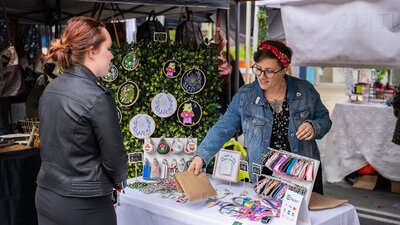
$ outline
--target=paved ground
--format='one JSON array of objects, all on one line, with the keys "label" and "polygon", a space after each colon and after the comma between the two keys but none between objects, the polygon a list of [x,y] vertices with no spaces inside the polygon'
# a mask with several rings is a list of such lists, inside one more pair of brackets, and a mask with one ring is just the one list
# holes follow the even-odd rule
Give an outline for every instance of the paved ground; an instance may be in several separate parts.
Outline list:
[{"label": "paved ground", "polygon": [[[395,224],[400,225],[400,194],[390,192],[390,182],[382,178],[378,180],[379,186],[374,191],[353,188],[350,184],[344,181],[335,184],[325,183],[324,186],[324,191],[326,195],[334,198],[347,199],[349,203],[356,207],[360,222],[361,225],[384,225]],[[345,94],[345,89],[344,84],[320,84],[315,86],[321,96],[323,102],[331,113],[336,103],[345,101],[349,98]]]}]

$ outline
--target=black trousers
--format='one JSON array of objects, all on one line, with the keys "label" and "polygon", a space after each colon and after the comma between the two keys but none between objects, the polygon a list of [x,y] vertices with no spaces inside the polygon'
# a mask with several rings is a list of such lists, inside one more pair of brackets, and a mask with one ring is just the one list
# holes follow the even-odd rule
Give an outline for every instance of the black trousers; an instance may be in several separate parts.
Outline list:
[{"label": "black trousers", "polygon": [[114,207],[111,200],[111,196],[106,196],[86,198],[66,197],[41,187],[37,185],[35,202],[38,216],[38,225],[75,225],[79,224],[90,225],[116,225],[117,223]]}]

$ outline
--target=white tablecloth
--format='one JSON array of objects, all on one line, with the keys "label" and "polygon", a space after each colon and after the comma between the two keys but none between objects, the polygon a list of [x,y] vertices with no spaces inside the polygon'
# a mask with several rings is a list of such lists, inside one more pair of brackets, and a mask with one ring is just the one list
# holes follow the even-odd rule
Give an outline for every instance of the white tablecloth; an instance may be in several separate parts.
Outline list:
[{"label": "white tablecloth", "polygon": [[[216,225],[231,224],[236,220],[230,217],[220,214],[217,207],[206,208],[205,203],[206,199],[197,202],[180,204],[170,199],[165,199],[158,197],[158,194],[154,194],[146,195],[137,190],[126,188],[125,193],[120,195],[121,205],[116,208],[117,217],[119,225],[184,225],[188,224],[195,225]],[[349,204],[345,204],[336,208],[317,211],[310,211],[311,220],[313,225],[359,225],[359,220],[356,212],[353,206]],[[223,190],[229,186],[226,182],[210,179],[215,189],[216,188],[218,193],[223,193]],[[235,194],[229,197],[238,196],[243,189],[243,183],[232,184],[230,188]],[[260,224],[247,219],[238,220],[245,224]],[[250,187],[246,187],[246,191],[250,192],[249,197],[253,197],[256,193]],[[132,178],[129,182],[134,182]]]},{"label": "white tablecloth", "polygon": [[339,182],[347,175],[359,169],[368,164],[372,165],[381,175],[391,180],[400,181],[400,175],[399,171],[400,165],[400,146],[391,142],[396,122],[396,118],[394,117],[392,108],[384,105],[341,103],[335,105],[332,114],[332,128],[320,145],[322,164],[326,177],[329,182]]}]

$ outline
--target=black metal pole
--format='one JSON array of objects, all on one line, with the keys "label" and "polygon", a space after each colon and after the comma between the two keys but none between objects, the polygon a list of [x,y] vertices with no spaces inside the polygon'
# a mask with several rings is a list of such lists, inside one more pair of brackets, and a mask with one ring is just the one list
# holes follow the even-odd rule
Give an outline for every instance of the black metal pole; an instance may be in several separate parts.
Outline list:
[{"label": "black metal pole", "polygon": [[56,11],[55,21],[54,27],[55,25],[55,36],[57,39],[60,35],[61,25],[60,21],[61,19],[61,11],[60,0],[56,0],[56,5],[55,3]]},{"label": "black metal pole", "polygon": [[[230,37],[229,32],[230,14],[230,10],[228,9],[225,10],[225,16],[226,18],[225,23],[226,21],[225,28],[226,38],[227,42],[226,47],[226,55],[227,61],[230,65],[231,60],[230,49]],[[231,79],[229,76],[228,89],[228,103],[232,102],[231,101],[232,95],[231,91],[231,87],[232,85],[230,81]],[[229,75],[232,76],[234,76],[234,74]]]},{"label": "black metal pole", "polygon": [[239,53],[240,49],[239,48],[239,42],[240,24],[240,1],[238,0],[236,2],[236,15],[237,13],[236,20],[236,24],[235,43],[235,59],[236,65],[235,63],[236,69],[235,67],[234,81],[235,93],[238,91],[239,87],[239,60],[240,62]]}]

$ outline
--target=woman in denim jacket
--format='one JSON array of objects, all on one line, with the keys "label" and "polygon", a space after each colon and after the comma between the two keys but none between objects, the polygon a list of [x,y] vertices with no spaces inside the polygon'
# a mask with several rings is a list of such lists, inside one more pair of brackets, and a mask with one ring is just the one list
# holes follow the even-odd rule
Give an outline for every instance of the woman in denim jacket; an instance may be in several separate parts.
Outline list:
[{"label": "woman in denim jacket", "polygon": [[[243,86],[234,97],[226,112],[210,130],[200,145],[188,170],[198,174],[205,163],[210,161],[219,150],[239,129],[243,130],[244,137],[248,151],[248,160],[250,166],[254,163],[260,164],[260,158],[268,152],[268,147],[284,150],[316,159],[321,159],[315,139],[321,139],[331,129],[331,122],[328,111],[321,101],[319,94],[310,82],[287,75],[292,55],[292,50],[281,42],[269,40],[261,43],[254,55],[254,64],[252,69],[257,78],[253,83]],[[314,187],[315,192],[323,193],[321,169],[319,169]],[[251,181],[256,181],[256,176],[250,173]]]}]

